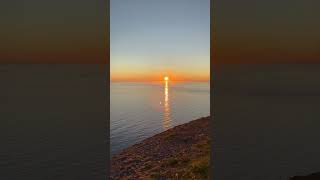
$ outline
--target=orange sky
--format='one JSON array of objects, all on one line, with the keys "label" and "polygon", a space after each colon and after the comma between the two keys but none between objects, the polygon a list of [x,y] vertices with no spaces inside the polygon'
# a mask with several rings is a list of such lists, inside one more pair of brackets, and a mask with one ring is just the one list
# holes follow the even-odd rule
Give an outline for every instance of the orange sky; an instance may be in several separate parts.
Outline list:
[{"label": "orange sky", "polygon": [[[154,61],[148,61],[144,60],[152,57],[119,57],[111,56],[110,73],[111,81],[162,81],[165,76],[169,77],[171,81],[210,81],[210,57],[203,56],[195,57],[182,57],[168,58],[162,57],[161,61],[153,57]],[[194,60],[197,59],[198,61]]]},{"label": "orange sky", "polygon": [[165,71],[151,72],[153,73],[137,71],[136,72],[132,71],[127,71],[129,72],[119,73],[120,74],[115,73],[111,74],[111,81],[129,81],[133,82],[148,81],[162,81],[165,76],[169,76],[170,81],[209,81],[211,76],[207,73],[196,72],[188,73],[181,72]]}]

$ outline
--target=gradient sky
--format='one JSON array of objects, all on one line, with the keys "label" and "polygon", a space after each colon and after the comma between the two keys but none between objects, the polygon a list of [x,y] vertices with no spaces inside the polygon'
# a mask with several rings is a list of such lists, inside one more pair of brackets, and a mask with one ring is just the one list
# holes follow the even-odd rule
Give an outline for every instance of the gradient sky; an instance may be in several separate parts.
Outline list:
[{"label": "gradient sky", "polygon": [[169,75],[172,80],[178,81],[183,80],[202,81],[209,80],[210,72],[210,0],[110,0],[110,52],[111,80],[116,81],[138,81],[161,80],[164,75]]},{"label": "gradient sky", "polygon": [[108,30],[107,24],[108,20],[106,2],[102,1],[74,0],[30,0],[26,1],[14,0],[2,0],[0,3],[0,9],[1,13],[0,20],[1,24],[0,33],[0,63],[96,63],[107,62],[108,52],[107,40]]},{"label": "gradient sky", "polygon": [[213,48],[215,58],[214,63],[306,63],[320,63],[320,1],[316,0],[243,0],[239,1],[233,0],[214,0],[214,10],[213,8],[214,38],[215,40]]}]

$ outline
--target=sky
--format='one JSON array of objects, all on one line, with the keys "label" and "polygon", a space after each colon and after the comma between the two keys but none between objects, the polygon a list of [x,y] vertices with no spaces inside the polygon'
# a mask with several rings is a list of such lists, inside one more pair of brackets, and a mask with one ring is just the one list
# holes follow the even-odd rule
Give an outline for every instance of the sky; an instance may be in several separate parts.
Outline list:
[{"label": "sky", "polygon": [[107,41],[108,30],[107,25],[108,22],[107,11],[109,9],[104,1],[72,0],[30,0],[26,1],[14,0],[2,0],[0,3],[0,9],[1,13],[0,20],[1,24],[0,33],[0,63],[97,63],[106,62],[108,46]]},{"label": "sky", "polygon": [[243,0],[239,1],[231,0],[215,0],[213,6],[214,42],[213,47],[214,55],[213,62],[219,64],[266,63],[320,63],[320,10],[320,1],[314,0]]},{"label": "sky", "polygon": [[114,0],[110,0],[110,69],[112,81],[155,81],[162,80],[163,76],[169,76],[170,80],[181,81],[208,81],[210,74],[210,0]]}]

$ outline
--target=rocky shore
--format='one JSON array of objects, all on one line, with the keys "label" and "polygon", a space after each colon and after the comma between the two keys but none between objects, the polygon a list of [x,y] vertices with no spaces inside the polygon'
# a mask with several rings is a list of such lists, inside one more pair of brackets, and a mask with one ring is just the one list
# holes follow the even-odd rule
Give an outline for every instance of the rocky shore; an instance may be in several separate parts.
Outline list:
[{"label": "rocky shore", "polygon": [[200,180],[209,179],[210,146],[209,137],[209,125],[210,117],[204,117],[182,125],[177,126],[147,139],[124,150],[118,154],[113,156],[111,162],[111,171],[110,180],[138,180],[140,179],[147,180],[157,179],[155,180],[170,179],[177,179]]}]

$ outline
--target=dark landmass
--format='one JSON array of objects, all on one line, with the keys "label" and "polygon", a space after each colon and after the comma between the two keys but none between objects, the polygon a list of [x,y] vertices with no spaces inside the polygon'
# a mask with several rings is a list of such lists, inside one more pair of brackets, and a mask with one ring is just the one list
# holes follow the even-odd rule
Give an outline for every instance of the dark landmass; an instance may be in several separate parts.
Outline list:
[{"label": "dark landmass", "polygon": [[320,173],[315,173],[305,176],[295,176],[289,179],[292,180],[320,180]]},{"label": "dark landmass", "polygon": [[158,179],[156,180],[169,179],[177,179],[200,180],[209,179],[210,142],[209,141],[209,123],[210,117],[204,117],[206,118],[201,118],[182,125],[177,126],[147,139],[124,150],[118,154],[113,156],[111,162],[111,172],[110,179],[114,180],[131,179],[137,180],[142,179],[147,180]]}]

